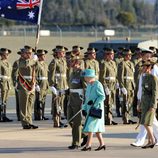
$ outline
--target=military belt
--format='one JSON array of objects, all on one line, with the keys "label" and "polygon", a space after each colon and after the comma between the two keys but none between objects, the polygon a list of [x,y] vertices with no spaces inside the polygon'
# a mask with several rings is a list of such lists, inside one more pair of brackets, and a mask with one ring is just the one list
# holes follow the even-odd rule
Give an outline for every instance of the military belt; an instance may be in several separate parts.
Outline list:
[{"label": "military belt", "polygon": [[10,77],[8,76],[0,75],[0,78],[3,79],[10,79]]},{"label": "military belt", "polygon": [[57,77],[66,77],[66,74],[60,74],[58,73],[54,75]]},{"label": "military belt", "polygon": [[133,80],[133,77],[127,76],[125,76],[124,79],[131,80]]},{"label": "military belt", "polygon": [[36,79],[41,80],[47,80],[49,78],[47,77],[39,77]]},{"label": "military belt", "polygon": [[32,79],[32,76],[23,76],[24,79]]},{"label": "military belt", "polygon": [[83,95],[84,94],[83,91],[84,93],[83,89],[70,89],[70,92],[73,93],[78,93],[79,95]]},{"label": "military belt", "polygon": [[105,77],[106,80],[115,80],[115,77]]}]

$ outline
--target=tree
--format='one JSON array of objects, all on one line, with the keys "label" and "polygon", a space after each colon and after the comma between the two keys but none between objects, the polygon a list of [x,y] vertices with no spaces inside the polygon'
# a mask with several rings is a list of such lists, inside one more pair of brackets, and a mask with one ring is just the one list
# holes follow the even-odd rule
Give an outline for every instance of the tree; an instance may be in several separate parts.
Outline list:
[{"label": "tree", "polygon": [[126,26],[129,27],[133,25],[136,21],[133,14],[130,12],[120,12],[117,16],[116,18],[121,24]]}]

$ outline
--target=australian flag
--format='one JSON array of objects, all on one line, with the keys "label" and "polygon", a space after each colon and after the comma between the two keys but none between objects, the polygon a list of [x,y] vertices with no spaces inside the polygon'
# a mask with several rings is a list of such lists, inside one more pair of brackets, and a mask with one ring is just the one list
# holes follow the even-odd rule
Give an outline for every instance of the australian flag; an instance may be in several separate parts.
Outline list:
[{"label": "australian flag", "polygon": [[38,19],[39,12],[40,0],[0,0],[0,17],[21,21],[27,21],[33,23],[37,23]]}]

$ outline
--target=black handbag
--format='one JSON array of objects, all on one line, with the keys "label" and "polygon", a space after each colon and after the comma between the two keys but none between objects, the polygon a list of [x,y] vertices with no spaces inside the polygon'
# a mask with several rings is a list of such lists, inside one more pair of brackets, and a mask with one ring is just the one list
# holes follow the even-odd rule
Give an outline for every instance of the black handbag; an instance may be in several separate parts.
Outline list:
[{"label": "black handbag", "polygon": [[100,109],[98,109],[92,106],[89,111],[89,116],[96,118],[101,119],[102,115],[102,110]]}]

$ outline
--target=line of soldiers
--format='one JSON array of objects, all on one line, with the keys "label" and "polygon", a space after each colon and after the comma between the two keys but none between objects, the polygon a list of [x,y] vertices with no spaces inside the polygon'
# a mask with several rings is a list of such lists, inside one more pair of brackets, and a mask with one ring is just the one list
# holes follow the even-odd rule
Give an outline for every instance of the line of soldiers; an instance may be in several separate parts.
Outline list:
[{"label": "line of soldiers", "polygon": [[[107,125],[118,125],[114,120],[113,122],[114,109],[116,109],[117,116],[122,116],[123,124],[133,124],[137,122],[132,121],[132,112],[136,115],[136,97],[138,81],[141,70],[141,65],[143,53],[140,49],[135,49],[135,58],[132,62],[132,57],[133,53],[128,49],[120,48],[117,52],[117,57],[114,58],[115,52],[109,48],[104,48],[104,57],[99,61],[96,60],[96,48],[88,48],[85,54],[81,53],[83,48],[77,45],[72,47],[72,50],[68,52],[67,48],[63,46],[56,46],[53,50],[53,58],[48,67],[45,61],[48,51],[40,49],[35,52],[35,50],[29,46],[24,46],[18,53],[21,57],[16,61],[14,62],[12,70],[7,60],[8,56],[11,52],[9,49],[3,48],[0,49],[0,54],[1,58],[0,65],[0,86],[1,92],[0,117],[0,121],[6,122],[11,120],[6,117],[6,107],[11,80],[11,77],[15,88],[16,102],[17,102],[16,107],[17,117],[21,122],[23,129],[35,129],[39,127],[32,124],[32,109],[34,106],[34,120],[45,120],[49,119],[44,116],[45,102],[48,89],[52,90],[52,114],[54,127],[63,127],[62,118],[67,118],[68,120],[78,111],[70,106],[75,105],[81,105],[84,98],[84,90],[86,85],[82,86],[80,78],[72,78],[73,74],[77,73],[76,64],[78,63],[80,71],[86,68],[95,70],[97,78],[100,80],[104,87],[106,96],[105,105],[105,121]],[[32,57],[34,53],[38,56],[38,61],[34,60]],[[79,95],[79,99],[75,99],[75,95]],[[155,48],[151,48],[153,53],[154,54]]]}]

